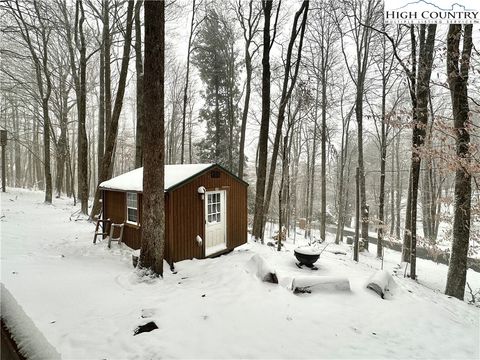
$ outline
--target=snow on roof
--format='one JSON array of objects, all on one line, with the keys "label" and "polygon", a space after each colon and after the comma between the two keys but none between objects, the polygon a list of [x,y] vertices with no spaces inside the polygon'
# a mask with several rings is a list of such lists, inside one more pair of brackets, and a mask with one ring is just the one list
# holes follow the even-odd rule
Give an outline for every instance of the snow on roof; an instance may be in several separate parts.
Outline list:
[{"label": "snow on roof", "polygon": [[[165,165],[165,181],[164,185],[165,189],[169,189],[195,175],[214,165],[215,164],[179,164],[177,165]],[[143,167],[136,169],[103,182],[99,186],[104,189],[141,192],[143,191]]]}]

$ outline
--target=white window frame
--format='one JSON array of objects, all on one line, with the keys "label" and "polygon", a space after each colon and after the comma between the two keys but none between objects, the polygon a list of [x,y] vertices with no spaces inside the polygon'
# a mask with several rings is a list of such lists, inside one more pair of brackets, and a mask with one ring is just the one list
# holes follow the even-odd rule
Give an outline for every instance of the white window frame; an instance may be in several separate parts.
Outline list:
[{"label": "white window frame", "polygon": [[[139,213],[138,210],[138,194],[134,192],[127,192],[126,195],[126,223],[135,225],[139,225],[138,218]],[[138,220],[134,222],[129,220],[129,209],[134,209],[136,212],[136,218]],[[135,197],[136,207],[129,206],[129,195],[134,195]]]},{"label": "white window frame", "polygon": [[[207,220],[208,224],[213,224],[221,222],[223,217],[221,209],[222,205],[221,202],[221,193],[219,192],[212,192],[207,194]],[[214,197],[216,199],[212,199],[212,202],[209,202],[210,198],[210,197]],[[213,216],[215,219],[215,221],[212,221]],[[217,195],[218,197],[218,202],[217,199]]]}]

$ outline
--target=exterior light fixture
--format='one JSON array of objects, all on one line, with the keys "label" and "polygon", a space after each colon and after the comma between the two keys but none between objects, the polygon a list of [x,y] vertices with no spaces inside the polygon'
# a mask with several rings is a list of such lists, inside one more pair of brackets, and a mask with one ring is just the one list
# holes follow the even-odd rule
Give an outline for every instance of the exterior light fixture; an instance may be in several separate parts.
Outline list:
[{"label": "exterior light fixture", "polygon": [[206,188],[204,186],[200,186],[200,188],[199,186],[197,190],[198,194],[202,195],[201,196],[202,201],[204,199],[204,195],[206,191]]}]

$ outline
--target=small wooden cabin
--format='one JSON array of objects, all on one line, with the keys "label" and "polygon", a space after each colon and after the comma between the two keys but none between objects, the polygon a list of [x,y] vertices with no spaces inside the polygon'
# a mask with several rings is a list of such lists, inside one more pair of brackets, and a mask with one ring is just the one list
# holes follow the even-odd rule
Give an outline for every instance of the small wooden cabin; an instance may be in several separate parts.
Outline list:
[{"label": "small wooden cabin", "polygon": [[[165,165],[165,236],[166,244],[164,257],[170,265],[182,260],[196,258],[200,259],[227,252],[247,242],[247,183],[217,164],[185,164],[183,165]],[[103,218],[109,219],[114,223],[124,223],[123,242],[133,249],[140,249],[141,240],[143,173],[143,168],[139,168],[99,184],[102,191]]]}]

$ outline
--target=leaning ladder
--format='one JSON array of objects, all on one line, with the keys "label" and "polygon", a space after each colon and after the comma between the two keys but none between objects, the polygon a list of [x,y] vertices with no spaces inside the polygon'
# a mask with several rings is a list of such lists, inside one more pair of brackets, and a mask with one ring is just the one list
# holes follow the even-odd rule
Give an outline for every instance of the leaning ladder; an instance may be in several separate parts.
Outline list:
[{"label": "leaning ladder", "polygon": [[[97,219],[97,220],[93,242],[95,244],[98,236],[102,236],[102,240],[105,236],[109,235],[108,231],[108,227],[111,223],[111,220],[109,219],[100,219],[100,214]],[[99,231],[99,227],[101,226],[101,231]]]},{"label": "leaning ladder", "polygon": [[[122,243],[123,234],[124,224],[116,224],[112,223],[110,227],[110,232],[108,242],[108,248],[111,248],[111,242],[117,241],[119,244]],[[116,228],[120,229],[119,230],[119,236],[115,238],[113,237]]]}]

